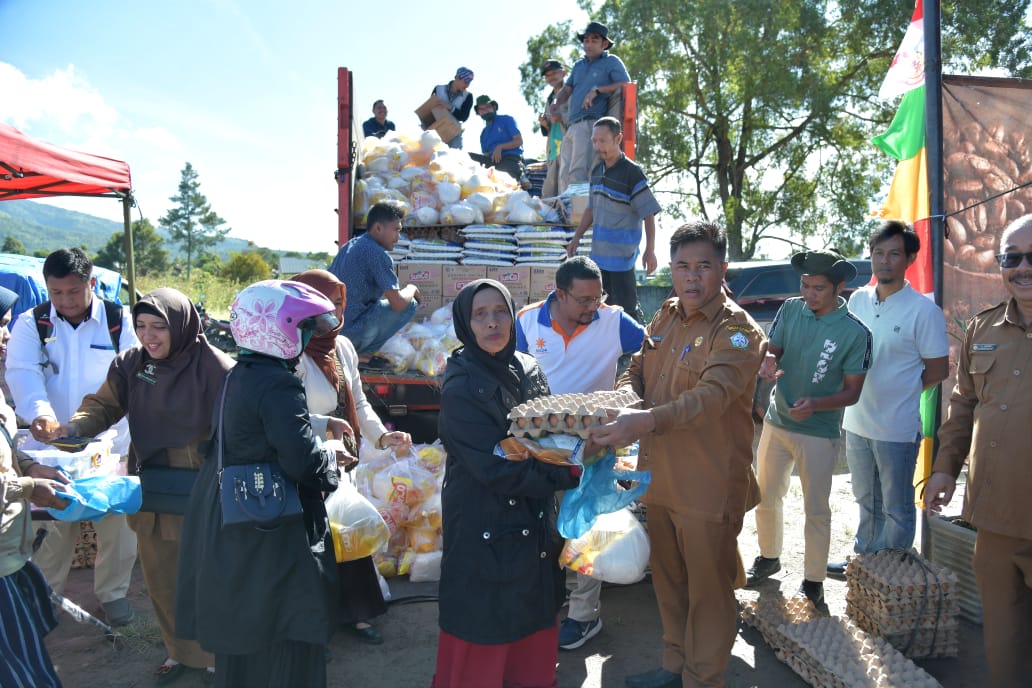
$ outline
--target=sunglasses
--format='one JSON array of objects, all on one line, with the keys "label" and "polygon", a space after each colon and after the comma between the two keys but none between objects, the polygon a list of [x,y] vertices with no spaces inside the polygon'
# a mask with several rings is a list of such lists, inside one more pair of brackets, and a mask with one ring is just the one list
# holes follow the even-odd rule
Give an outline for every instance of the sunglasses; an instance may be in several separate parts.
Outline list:
[{"label": "sunglasses", "polygon": [[1024,258],[1032,266],[1032,252],[1006,252],[995,256],[995,259],[1002,268],[1010,269],[1018,267]]}]

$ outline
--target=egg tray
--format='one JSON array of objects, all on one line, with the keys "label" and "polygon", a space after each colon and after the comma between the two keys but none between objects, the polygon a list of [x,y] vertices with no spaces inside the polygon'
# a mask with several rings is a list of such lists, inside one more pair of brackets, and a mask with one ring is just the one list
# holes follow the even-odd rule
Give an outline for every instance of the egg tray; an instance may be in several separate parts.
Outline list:
[{"label": "egg tray", "polygon": [[592,427],[604,423],[607,418],[606,408],[624,408],[640,403],[641,399],[630,388],[620,390],[583,393],[562,394],[538,397],[513,408],[508,415],[510,422],[509,433],[515,437],[530,437],[536,439],[546,433],[577,435],[583,439],[587,438],[588,430]]},{"label": "egg tray", "polygon": [[930,627],[936,625],[956,625],[959,606],[953,598],[936,599],[934,595],[924,599],[910,599],[886,603],[883,599],[871,595],[865,590],[853,588],[847,590],[846,599],[848,603],[864,611],[867,616],[884,625],[903,624],[911,627],[918,625]]},{"label": "egg tray", "polygon": [[898,550],[887,550],[851,557],[846,568],[847,583],[854,582],[877,591],[888,597],[893,595],[900,597],[928,593],[938,593],[940,589],[946,596],[955,589],[958,581],[956,574],[945,567],[921,557],[914,549],[906,551]]},{"label": "egg tray", "polygon": [[859,627],[870,634],[884,639],[906,656],[913,659],[940,657],[957,657],[959,650],[959,625],[954,618],[952,625],[923,625],[915,629],[913,626],[887,625],[866,615],[863,610],[847,602],[846,613]]},{"label": "egg tray", "polygon": [[740,616],[744,622],[758,629],[777,656],[809,684],[823,688],[898,687],[931,688],[941,686],[936,680],[906,658],[886,640],[871,635],[851,620],[822,616],[808,599],[801,597],[785,598],[778,594],[741,602]]}]

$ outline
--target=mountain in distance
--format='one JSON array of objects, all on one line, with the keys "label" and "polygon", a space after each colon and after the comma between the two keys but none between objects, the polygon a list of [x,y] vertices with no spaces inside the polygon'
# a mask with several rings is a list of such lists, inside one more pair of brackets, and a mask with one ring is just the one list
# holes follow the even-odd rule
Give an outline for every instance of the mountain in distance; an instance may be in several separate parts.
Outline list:
[{"label": "mountain in distance", "polygon": [[[124,228],[122,223],[29,200],[0,202],[0,244],[8,235],[23,242],[28,254],[32,254],[39,250],[49,252],[61,247],[85,246],[90,254],[97,254],[107,243],[114,232],[122,233]],[[230,253],[243,252],[250,248],[248,240],[227,237],[215,246],[214,251],[222,260],[226,260]],[[174,256],[180,253],[177,247],[168,242],[165,247]],[[167,241],[167,234],[161,227],[156,225],[157,230]]]}]

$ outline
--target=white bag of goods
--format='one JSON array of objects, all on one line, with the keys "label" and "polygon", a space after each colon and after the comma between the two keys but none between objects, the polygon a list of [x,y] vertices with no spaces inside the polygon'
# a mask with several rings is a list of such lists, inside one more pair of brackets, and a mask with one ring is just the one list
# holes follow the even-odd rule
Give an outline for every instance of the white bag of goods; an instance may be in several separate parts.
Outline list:
[{"label": "white bag of goods", "polygon": [[337,489],[328,496],[325,503],[337,562],[352,561],[370,556],[387,546],[390,535],[386,523],[377,510],[356,488],[350,481],[345,479],[341,481]]},{"label": "white bag of goods", "polygon": [[581,537],[567,541],[560,556],[560,562],[563,566],[597,579],[618,584],[633,584],[644,577],[650,554],[648,536],[641,524],[629,509],[625,508],[614,512],[600,515],[590,530]]}]

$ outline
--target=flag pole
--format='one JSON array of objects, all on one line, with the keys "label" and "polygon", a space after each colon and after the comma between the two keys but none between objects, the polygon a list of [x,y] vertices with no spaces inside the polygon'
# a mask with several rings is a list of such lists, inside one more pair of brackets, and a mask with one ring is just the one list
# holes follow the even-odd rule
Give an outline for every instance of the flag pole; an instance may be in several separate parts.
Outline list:
[{"label": "flag pole", "polygon": [[926,136],[926,148],[930,214],[929,223],[932,257],[934,297],[936,303],[942,306],[942,293],[944,230],[944,184],[942,154],[942,105],[941,16],[939,0],[924,0],[925,98]]},{"label": "flag pole", "polygon": [[[925,61],[925,80],[926,154],[929,196],[929,232],[931,247],[934,300],[941,307],[943,303],[944,232],[945,228],[944,178],[943,157],[941,29],[941,15],[940,0],[924,0],[923,15]],[[935,431],[932,437],[923,438],[921,451],[924,480],[929,477],[938,445],[937,430],[941,422],[941,400],[942,383],[924,393],[930,395]],[[921,552],[928,555],[931,534],[927,515],[921,514]]]}]

